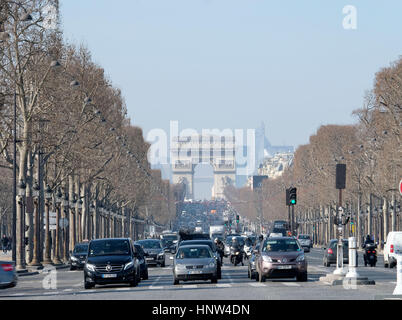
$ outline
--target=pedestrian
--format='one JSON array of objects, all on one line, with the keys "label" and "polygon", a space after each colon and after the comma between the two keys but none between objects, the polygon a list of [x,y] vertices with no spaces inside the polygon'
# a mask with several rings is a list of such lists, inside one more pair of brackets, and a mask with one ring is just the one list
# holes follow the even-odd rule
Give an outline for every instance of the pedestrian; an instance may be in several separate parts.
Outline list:
[{"label": "pedestrian", "polygon": [[3,235],[2,239],[1,239],[3,251],[4,254],[7,254],[8,249],[9,241],[8,237],[5,235]]}]

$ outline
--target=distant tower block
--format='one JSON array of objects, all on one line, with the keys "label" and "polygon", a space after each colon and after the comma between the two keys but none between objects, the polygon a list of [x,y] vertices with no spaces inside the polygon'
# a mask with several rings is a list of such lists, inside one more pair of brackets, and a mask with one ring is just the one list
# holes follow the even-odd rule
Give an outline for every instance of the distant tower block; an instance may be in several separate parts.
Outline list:
[{"label": "distant tower block", "polygon": [[212,199],[224,199],[224,190],[226,186],[235,184],[236,179],[235,150],[235,140],[233,136],[203,135],[195,135],[184,137],[175,137],[170,150],[172,163],[173,183],[178,183],[183,182],[186,186],[186,198],[190,199],[194,199],[194,169],[197,164],[204,163],[208,163],[213,167],[214,173],[214,184],[212,190]]}]

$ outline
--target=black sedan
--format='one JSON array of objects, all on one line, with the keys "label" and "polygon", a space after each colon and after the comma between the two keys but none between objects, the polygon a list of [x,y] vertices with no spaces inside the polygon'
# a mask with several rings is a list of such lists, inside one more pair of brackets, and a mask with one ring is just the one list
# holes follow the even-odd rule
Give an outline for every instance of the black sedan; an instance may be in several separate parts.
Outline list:
[{"label": "black sedan", "polygon": [[146,257],[146,261],[148,265],[154,265],[158,266],[165,267],[165,253],[162,245],[160,240],[158,239],[147,239],[145,240],[140,240],[135,242],[140,245],[141,245],[144,251],[147,255]]},{"label": "black sedan", "polygon": [[146,260],[146,256],[147,258],[148,254],[144,252],[140,244],[134,243],[134,247],[138,255],[138,259],[140,268],[140,273],[141,279],[146,280],[148,279],[148,266]]},{"label": "black sedan", "polygon": [[73,251],[71,252],[70,250],[70,258],[69,260],[70,270],[74,270],[78,268],[82,268],[84,267],[88,252],[88,247],[89,243],[79,243],[77,244],[76,244]]}]

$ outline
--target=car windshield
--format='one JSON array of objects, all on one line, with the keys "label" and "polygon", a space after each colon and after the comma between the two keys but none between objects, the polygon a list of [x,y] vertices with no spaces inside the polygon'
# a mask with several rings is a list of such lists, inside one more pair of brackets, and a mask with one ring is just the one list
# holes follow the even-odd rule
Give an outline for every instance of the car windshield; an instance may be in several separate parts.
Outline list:
[{"label": "car windshield", "polygon": [[139,243],[143,248],[148,249],[162,249],[160,241],[150,240],[146,240],[144,241],[139,241]]},{"label": "car windshield", "polygon": [[130,245],[128,240],[104,240],[100,241],[97,241],[91,242],[89,249],[89,256],[92,257],[96,256],[117,255],[129,255],[130,253]]},{"label": "car windshield", "polygon": [[273,228],[272,233],[278,233],[283,235],[284,236],[285,236],[287,232],[286,229],[280,228]]},{"label": "car windshield", "polygon": [[161,239],[167,241],[171,241],[178,240],[178,236],[176,235],[162,235]]},{"label": "car windshield", "polygon": [[311,238],[307,235],[301,235],[297,238],[300,239],[309,239]]},{"label": "car windshield", "polygon": [[301,249],[299,245],[295,239],[278,239],[274,240],[266,240],[263,247],[262,251],[265,252],[286,252],[301,251]]},{"label": "car windshield", "polygon": [[193,247],[195,248],[189,247],[182,247],[181,249],[180,247],[176,257],[178,259],[195,259],[212,258],[212,254],[211,250],[207,247]]},{"label": "car windshield", "polygon": [[78,253],[87,253],[88,251],[88,244],[84,245],[76,245],[73,252],[77,254]]}]

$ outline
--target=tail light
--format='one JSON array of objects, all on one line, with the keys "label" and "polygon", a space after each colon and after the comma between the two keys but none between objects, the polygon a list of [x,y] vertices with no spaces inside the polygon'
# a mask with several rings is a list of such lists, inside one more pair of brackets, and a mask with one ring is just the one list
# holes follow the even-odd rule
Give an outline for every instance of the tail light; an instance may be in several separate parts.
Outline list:
[{"label": "tail light", "polygon": [[390,246],[390,253],[394,253],[394,246],[392,243]]},{"label": "tail light", "polygon": [[329,253],[327,254],[333,254],[333,250],[329,248],[327,252]]},{"label": "tail light", "polygon": [[1,264],[1,266],[3,269],[3,270],[7,272],[8,271],[13,271],[13,265],[11,264]]},{"label": "tail light", "polygon": [[375,250],[371,252],[374,254],[377,252]]},{"label": "tail light", "polygon": [[367,253],[371,253],[371,251],[367,251]]}]

